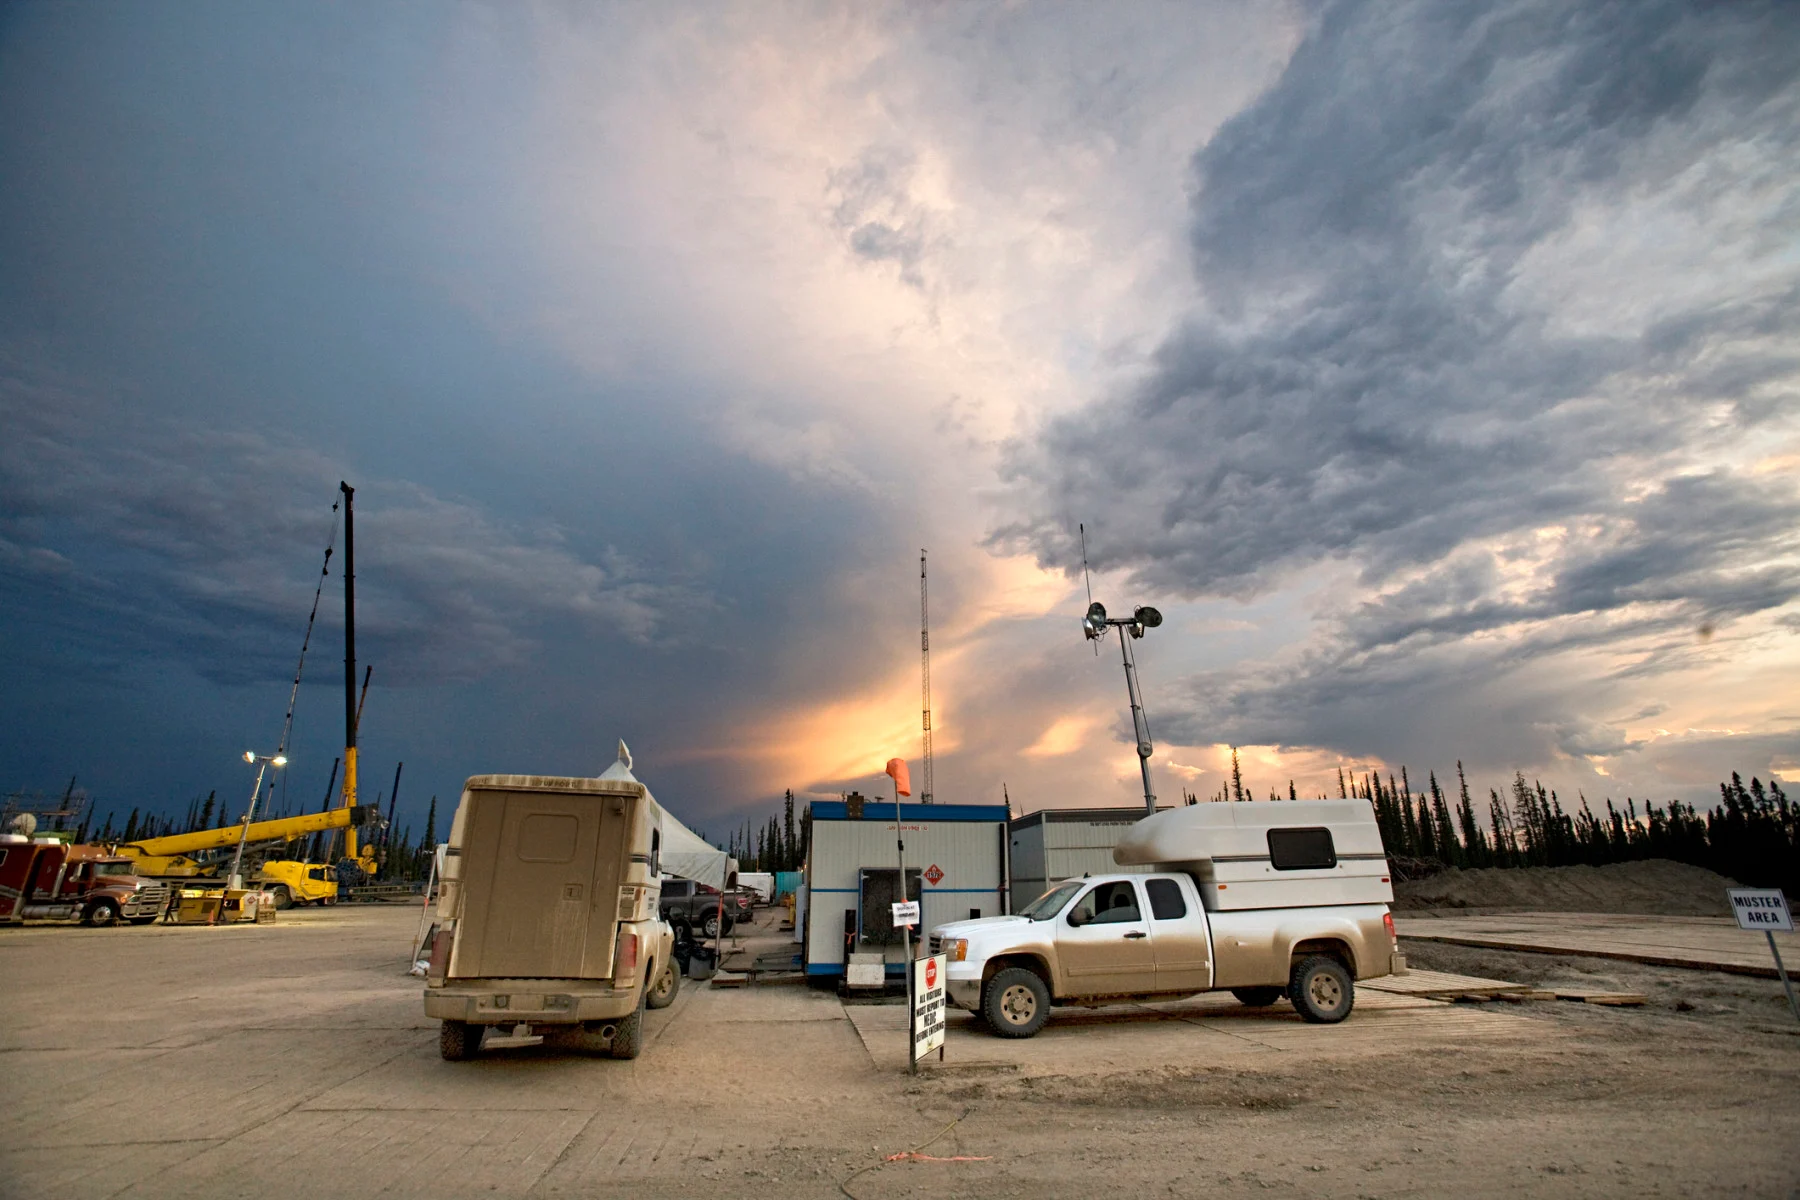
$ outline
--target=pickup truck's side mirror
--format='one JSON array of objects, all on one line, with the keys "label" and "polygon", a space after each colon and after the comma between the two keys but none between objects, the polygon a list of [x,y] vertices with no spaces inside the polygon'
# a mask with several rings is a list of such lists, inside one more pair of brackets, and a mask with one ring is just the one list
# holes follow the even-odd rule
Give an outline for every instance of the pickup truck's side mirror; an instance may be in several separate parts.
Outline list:
[{"label": "pickup truck's side mirror", "polygon": [[1073,927],[1081,927],[1087,923],[1088,919],[1081,906],[1077,905],[1068,913],[1067,919],[1067,923]]}]

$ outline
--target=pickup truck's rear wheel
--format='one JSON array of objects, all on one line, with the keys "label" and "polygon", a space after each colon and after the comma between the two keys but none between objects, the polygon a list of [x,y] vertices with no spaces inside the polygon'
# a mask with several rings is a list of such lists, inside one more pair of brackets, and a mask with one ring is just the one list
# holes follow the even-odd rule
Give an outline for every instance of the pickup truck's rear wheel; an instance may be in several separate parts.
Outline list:
[{"label": "pickup truck's rear wheel", "polygon": [[82,922],[87,925],[101,927],[112,926],[118,922],[120,915],[119,907],[113,900],[103,898],[92,903],[83,913]]},{"label": "pickup truck's rear wheel", "polygon": [[1284,989],[1277,986],[1267,986],[1265,987],[1248,987],[1231,989],[1233,996],[1241,1003],[1250,1007],[1267,1007],[1277,1002],[1284,993]]},{"label": "pickup truck's rear wheel", "polygon": [[446,1061],[465,1061],[474,1057],[479,1050],[485,1030],[484,1026],[456,1020],[443,1020],[440,1033],[440,1055]]},{"label": "pickup truck's rear wheel", "polygon": [[1040,1030],[1047,1021],[1051,1005],[1049,989],[1042,978],[1034,971],[1017,967],[1003,969],[995,974],[986,987],[981,1008],[988,1025],[996,1035],[1008,1038],[1028,1038]]},{"label": "pickup truck's rear wheel", "polygon": [[662,1009],[672,1004],[678,993],[680,974],[672,957],[669,962],[663,964],[651,988],[647,1001],[647,1007],[651,1009]]},{"label": "pickup truck's rear wheel", "polygon": [[1306,1021],[1314,1023],[1337,1023],[1350,1015],[1354,1001],[1352,978],[1344,966],[1334,958],[1316,955],[1299,960],[1292,969],[1288,993],[1296,1009]]},{"label": "pickup truck's rear wheel", "polygon": [[646,1007],[648,987],[640,989],[637,1007],[633,1013],[617,1022],[609,1049],[609,1056],[615,1059],[634,1059],[639,1056],[642,1048],[644,1015]]},{"label": "pickup truck's rear wheel", "polygon": [[293,906],[293,900],[291,890],[284,884],[277,884],[271,890],[274,908],[279,911],[285,911]]}]

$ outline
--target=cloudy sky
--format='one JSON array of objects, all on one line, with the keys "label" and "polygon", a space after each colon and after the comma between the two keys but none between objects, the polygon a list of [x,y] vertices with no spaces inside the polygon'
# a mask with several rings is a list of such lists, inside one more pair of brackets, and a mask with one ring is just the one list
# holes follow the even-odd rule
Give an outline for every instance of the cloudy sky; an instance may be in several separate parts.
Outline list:
[{"label": "cloudy sky", "polygon": [[[1253,788],[1331,789],[1338,765],[1468,773],[1482,791],[1521,770],[1568,795],[1706,798],[1725,773],[1800,775],[1800,9],[1777,3],[1249,3],[912,5],[8,4],[0,26],[0,789],[60,789],[73,774],[107,806],[183,809],[194,794],[248,792],[240,751],[276,742],[341,478],[357,487],[358,656],[376,670],[362,732],[368,793],[403,759],[402,820],[477,772],[596,773],[623,736],[659,797],[714,835],[780,796],[870,788],[888,756],[919,757],[918,553],[930,549],[938,799],[1043,806],[1132,802],[1139,788],[1116,646],[1082,642],[1081,522],[1098,597],[1116,612],[1153,602],[1168,619],[1138,645],[1162,797],[1215,791],[1234,744]],[[342,604],[333,570],[296,716],[290,804],[316,807],[342,736]]]}]

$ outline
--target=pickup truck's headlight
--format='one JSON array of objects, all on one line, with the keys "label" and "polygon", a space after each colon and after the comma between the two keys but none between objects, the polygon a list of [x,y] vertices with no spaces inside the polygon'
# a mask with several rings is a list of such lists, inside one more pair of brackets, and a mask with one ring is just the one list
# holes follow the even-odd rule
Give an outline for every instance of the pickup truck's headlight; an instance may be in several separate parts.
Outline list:
[{"label": "pickup truck's headlight", "polygon": [[946,948],[947,961],[956,962],[966,961],[968,945],[967,939],[953,939],[948,944]]}]

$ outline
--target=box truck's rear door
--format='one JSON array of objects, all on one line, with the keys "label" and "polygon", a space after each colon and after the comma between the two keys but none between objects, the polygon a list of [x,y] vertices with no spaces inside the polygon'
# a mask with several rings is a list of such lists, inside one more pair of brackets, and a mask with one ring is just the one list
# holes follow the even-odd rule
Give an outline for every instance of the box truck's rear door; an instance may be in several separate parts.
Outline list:
[{"label": "box truck's rear door", "polygon": [[[590,924],[599,921],[610,932],[617,902],[620,850],[627,828],[627,807],[614,796],[509,790],[476,796],[465,846],[466,891],[455,973],[463,977],[581,978],[596,972],[583,970],[584,958],[603,975],[611,966],[595,963],[589,942]],[[468,853],[477,847],[493,846],[491,855]],[[466,861],[469,857],[490,859],[485,863]]]}]

